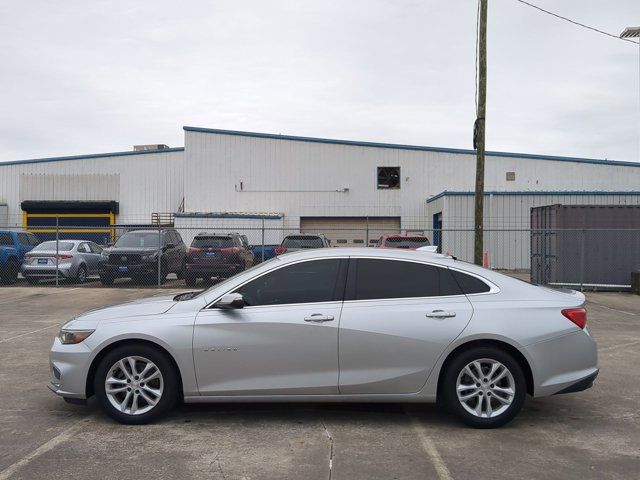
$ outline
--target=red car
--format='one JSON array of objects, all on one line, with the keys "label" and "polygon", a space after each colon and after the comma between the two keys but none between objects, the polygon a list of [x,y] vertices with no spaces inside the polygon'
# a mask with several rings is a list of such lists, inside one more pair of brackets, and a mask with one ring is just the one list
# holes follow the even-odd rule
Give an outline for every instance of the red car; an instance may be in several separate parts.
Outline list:
[{"label": "red car", "polygon": [[407,233],[403,234],[393,234],[381,236],[376,245],[376,248],[398,248],[411,250],[415,250],[421,247],[430,246],[430,242],[426,236],[418,234],[410,234]]}]

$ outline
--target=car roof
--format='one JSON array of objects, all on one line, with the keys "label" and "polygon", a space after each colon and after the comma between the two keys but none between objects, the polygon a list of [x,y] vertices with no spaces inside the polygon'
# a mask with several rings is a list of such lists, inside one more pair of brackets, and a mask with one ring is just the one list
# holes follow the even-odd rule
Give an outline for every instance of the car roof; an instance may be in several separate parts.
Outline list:
[{"label": "car roof", "polygon": [[412,237],[416,237],[427,238],[426,235],[419,233],[397,233],[393,234],[389,234],[383,235],[383,238],[387,239],[388,238],[394,238],[398,237],[399,238]]},{"label": "car roof", "polygon": [[453,257],[426,251],[407,250],[399,249],[385,249],[366,247],[347,247],[343,248],[322,248],[305,250],[286,253],[278,257],[288,261],[295,261],[303,259],[312,258],[359,256],[374,258],[405,259],[434,262],[445,264],[449,264],[455,261]]}]

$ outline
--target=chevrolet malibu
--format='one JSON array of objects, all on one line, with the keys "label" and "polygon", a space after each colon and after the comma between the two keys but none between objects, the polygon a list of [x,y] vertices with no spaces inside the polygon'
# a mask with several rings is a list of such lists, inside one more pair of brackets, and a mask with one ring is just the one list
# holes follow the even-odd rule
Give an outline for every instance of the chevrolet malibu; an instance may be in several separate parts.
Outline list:
[{"label": "chevrolet malibu", "polygon": [[152,421],[169,411],[180,398],[187,402],[329,401],[334,402],[440,402],[470,427],[495,428],[510,421],[520,410],[527,394],[538,397],[589,389],[598,373],[596,346],[586,327],[585,297],[579,292],[553,290],[531,284],[449,257],[423,250],[345,249],[315,249],[283,255],[245,271],[204,291],[165,295],[91,311],[72,319],[61,328],[50,353],[51,375],[50,389],[71,403],[82,403],[93,394],[107,414],[121,423],[140,424]]}]

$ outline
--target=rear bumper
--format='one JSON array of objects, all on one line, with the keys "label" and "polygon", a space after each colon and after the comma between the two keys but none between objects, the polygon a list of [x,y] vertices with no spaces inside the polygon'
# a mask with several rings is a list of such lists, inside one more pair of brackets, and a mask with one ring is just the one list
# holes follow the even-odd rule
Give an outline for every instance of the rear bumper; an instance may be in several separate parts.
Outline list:
[{"label": "rear bumper", "polygon": [[231,276],[237,273],[241,270],[241,264],[235,263],[223,263],[212,265],[205,265],[194,263],[185,263],[185,273],[192,275],[204,275],[212,277],[217,276],[225,277]]},{"label": "rear bumper", "polygon": [[599,369],[597,371],[581,380],[558,392],[555,394],[560,394],[573,393],[583,391],[588,389],[592,387],[595,380],[599,373]]},{"label": "rear bumper", "polygon": [[[36,277],[41,278],[56,277],[56,267],[45,267],[34,265],[27,265],[23,264],[21,268],[21,272],[24,277]],[[60,265],[57,270],[59,275],[66,277],[73,277],[74,275],[73,269],[71,265]]]},{"label": "rear bumper", "polygon": [[586,329],[559,336],[553,339],[526,346],[527,355],[531,360],[531,365],[534,381],[534,396],[538,397],[583,390],[590,387],[599,372],[596,344]]}]

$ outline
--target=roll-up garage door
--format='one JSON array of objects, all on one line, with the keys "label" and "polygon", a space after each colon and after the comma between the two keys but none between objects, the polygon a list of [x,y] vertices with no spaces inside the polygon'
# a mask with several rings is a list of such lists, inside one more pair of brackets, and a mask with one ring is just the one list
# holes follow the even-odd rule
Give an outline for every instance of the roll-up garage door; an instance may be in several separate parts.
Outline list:
[{"label": "roll-up garage door", "polygon": [[301,217],[301,233],[317,233],[324,234],[331,242],[332,246],[342,247],[367,246],[373,246],[382,235],[396,233],[400,233],[400,217]]},{"label": "roll-up garage door", "polygon": [[115,222],[115,216],[118,212],[118,202],[112,201],[23,201],[21,205],[23,212],[23,228],[35,234],[42,241],[55,239],[57,234],[59,239],[67,239],[90,240],[100,244],[106,244],[112,241],[115,233],[112,227]]}]

